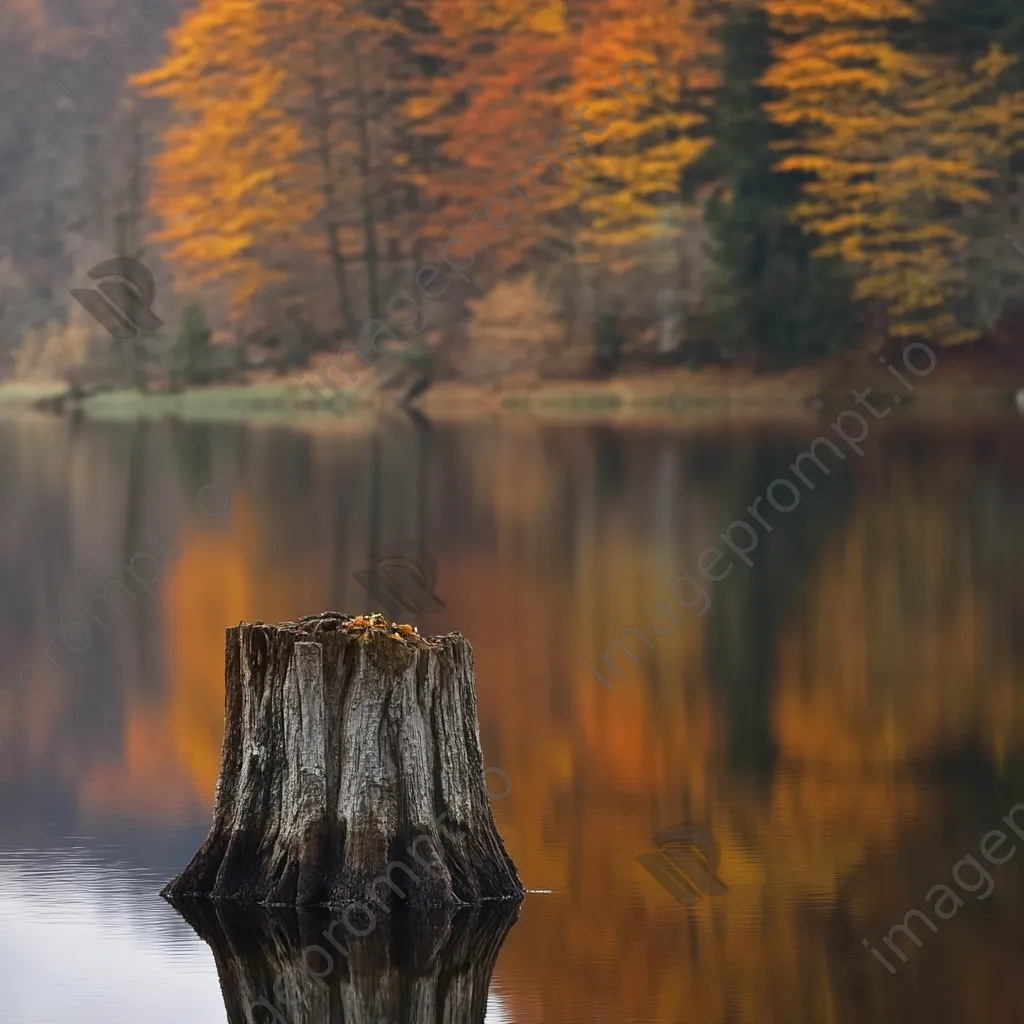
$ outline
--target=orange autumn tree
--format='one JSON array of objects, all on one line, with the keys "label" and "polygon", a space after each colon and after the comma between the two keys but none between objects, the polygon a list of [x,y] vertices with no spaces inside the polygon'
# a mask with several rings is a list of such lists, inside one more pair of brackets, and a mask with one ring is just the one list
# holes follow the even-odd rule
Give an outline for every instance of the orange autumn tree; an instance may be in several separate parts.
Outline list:
[{"label": "orange autumn tree", "polygon": [[895,338],[931,337],[946,345],[970,340],[979,332],[957,315],[956,307],[966,290],[965,252],[969,240],[960,220],[967,211],[987,204],[994,163],[1014,150],[1024,126],[1024,95],[1001,92],[998,87],[1011,60],[995,49],[978,62],[968,76],[942,58],[898,50],[888,30],[893,21],[914,22],[921,16],[915,6],[900,0],[764,0],[779,41],[765,84],[779,93],[767,110],[778,124],[798,131],[798,141],[785,143],[779,169],[805,172],[811,177],[796,213],[801,223],[821,237],[820,255],[841,257],[857,271],[856,297],[876,303],[884,312],[889,335]]},{"label": "orange autumn tree", "polygon": [[281,303],[300,302],[330,290],[341,324],[353,333],[358,320],[350,252],[361,250],[366,311],[375,316],[379,300],[378,187],[382,165],[391,159],[376,98],[386,92],[387,56],[377,44],[401,30],[394,22],[368,13],[356,2],[305,6],[282,0],[203,0],[171,34],[171,53],[160,67],[136,77],[135,82],[145,93],[169,100],[175,123],[166,131],[163,149],[156,159],[153,206],[165,225],[159,235],[187,277],[228,285],[232,309],[239,315],[268,292]]},{"label": "orange autumn tree", "polygon": [[[544,269],[535,280],[557,300],[566,321],[566,365],[582,365],[590,356],[595,318],[606,305],[607,282],[617,280],[618,291],[648,298],[678,279],[679,239],[685,217],[679,198],[681,172],[707,148],[694,132],[704,119],[696,97],[705,95],[712,78],[705,66],[712,51],[707,22],[698,16],[693,0],[479,0],[424,0],[424,8],[437,32],[420,43],[441,65],[406,111],[437,144],[444,164],[422,178],[423,189],[433,197],[437,214],[431,225],[440,243],[454,234],[490,254],[490,283],[504,271]],[[621,278],[622,270],[654,266],[662,275],[647,274],[639,285]]]},{"label": "orange autumn tree", "polygon": [[[564,242],[565,178],[573,172],[548,145],[567,118],[562,112],[557,89],[566,79],[573,41],[565,0],[423,0],[423,11],[436,31],[416,41],[420,53],[437,62],[437,72],[423,78],[417,95],[410,99],[405,110],[426,142],[437,147],[438,157],[419,173],[418,183],[435,211],[423,228],[426,236],[439,245],[456,233],[479,253],[487,249],[498,271],[521,264],[532,251]],[[529,163],[535,179],[523,170]],[[571,138],[564,152],[573,153]],[[543,158],[531,163],[534,153]]]},{"label": "orange autumn tree", "polygon": [[[533,170],[549,184],[546,189],[523,177],[518,205],[529,212],[532,236],[520,240],[523,249],[550,231],[564,242],[575,232],[586,247],[610,248],[634,243],[657,233],[666,203],[677,199],[681,170],[694,162],[709,144],[694,132],[704,119],[693,101],[712,87],[710,20],[698,14],[693,0],[597,0],[583,5],[559,0],[517,0],[511,3],[426,0],[426,9],[439,34],[422,45],[444,60],[444,69],[409,107],[426,132],[441,133],[449,168],[425,182],[448,212],[443,225],[450,229],[481,210],[490,198],[503,192],[533,154],[541,154],[557,171],[538,161]],[[503,240],[498,263],[509,266],[521,257],[522,250]],[[482,237],[494,237],[493,229],[476,224]]]},{"label": "orange autumn tree", "polygon": [[[471,260],[475,268],[464,283],[509,306],[497,315],[514,319],[524,308],[521,301],[528,294],[536,315],[545,318],[551,301],[557,306],[563,339],[543,347],[553,361],[581,366],[588,362],[586,296],[581,294],[574,230],[579,219],[569,181],[578,171],[582,139],[560,95],[568,80],[580,17],[575,0],[423,0],[423,9],[435,31],[417,41],[421,53],[433,63],[419,94],[406,107],[433,159],[418,180],[433,210],[423,229],[435,246],[445,245],[459,262]],[[460,369],[472,374],[479,365],[502,363],[504,344],[483,327],[478,306],[466,341],[474,351],[455,357]],[[492,295],[491,289],[510,274],[517,279]]]}]

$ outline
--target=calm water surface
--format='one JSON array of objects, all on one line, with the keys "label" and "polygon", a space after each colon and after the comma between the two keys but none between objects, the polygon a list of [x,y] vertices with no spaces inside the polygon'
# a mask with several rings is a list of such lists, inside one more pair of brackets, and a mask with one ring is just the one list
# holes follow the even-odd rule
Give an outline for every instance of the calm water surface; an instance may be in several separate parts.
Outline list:
[{"label": "calm water surface", "polygon": [[[849,458],[787,515],[772,512],[773,532],[714,591],[707,615],[686,614],[606,690],[579,660],[591,661],[646,611],[817,433],[808,427],[681,428],[401,424],[337,435],[274,428],[80,425],[60,420],[0,420],[0,684],[8,687],[65,624],[76,619],[92,626],[93,642],[79,654],[58,642],[47,650],[62,668],[51,689],[37,676],[20,720],[0,724],[0,1016],[6,1022],[222,1022],[229,1019],[212,949],[156,894],[206,835],[221,752],[224,628],[241,620],[280,621],[331,608],[347,612],[375,606],[353,574],[370,567],[369,553],[394,540],[415,540],[434,552],[443,611],[415,619],[423,632],[461,630],[476,648],[481,736],[486,765],[501,767],[512,785],[507,799],[492,804],[499,830],[530,894],[498,954],[486,1006],[488,1022],[637,1022],[637,1024],[967,1022],[1019,1017],[1019,969],[1024,952],[1024,851],[998,867],[984,860],[992,886],[960,867],[962,905],[934,931],[917,926],[922,946],[902,940],[906,964],[881,946],[885,935],[938,884],[954,885],[953,869],[1024,795],[1024,424],[875,426],[862,459]],[[681,904],[636,859],[656,850],[652,837],[679,822],[697,822],[712,830],[721,852],[718,875],[729,889]],[[86,602],[136,554],[153,595],[124,573],[137,597],[100,627],[82,613]],[[220,520],[203,520],[192,497],[205,483],[219,487],[231,502]],[[865,937],[900,967],[894,976],[861,943]],[[12,693],[0,690],[0,717],[12,717]],[[71,648],[87,647],[82,630],[65,630]],[[342,1021],[337,1008],[309,1023]]]}]

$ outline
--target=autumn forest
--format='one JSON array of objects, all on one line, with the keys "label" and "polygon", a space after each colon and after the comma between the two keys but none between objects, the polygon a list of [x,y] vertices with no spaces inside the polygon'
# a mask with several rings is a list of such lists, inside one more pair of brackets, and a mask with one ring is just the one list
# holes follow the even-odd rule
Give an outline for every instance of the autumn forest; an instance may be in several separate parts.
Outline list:
[{"label": "autumn forest", "polygon": [[[986,844],[996,829],[1016,850],[1024,830],[1024,0],[0,0],[0,608],[0,1019],[27,1024],[221,1024],[273,1020],[280,1024],[942,1024],[1017,1019],[1024,939],[1024,862]],[[443,868],[477,902],[488,895],[472,850],[505,851],[526,892],[503,902],[505,934],[485,936],[448,897],[400,904],[321,973],[306,878],[357,851],[341,919],[387,882],[425,823],[444,812],[461,837],[439,847]],[[286,832],[306,852],[278,859],[274,883],[211,908],[227,923],[257,896],[261,923],[215,938],[161,894],[203,846],[213,817],[241,861],[260,861]],[[399,640],[458,650],[459,689],[439,682],[450,667],[366,647],[318,675],[310,621],[384,626]],[[294,649],[251,646],[244,662],[225,638],[238,623],[286,624]],[[308,999],[279,996],[276,969],[285,959],[312,969]],[[222,794],[244,777],[270,785],[227,825]],[[277,724],[274,742],[235,743],[241,719]],[[274,800],[282,806],[273,837],[245,832]],[[360,866],[363,848],[387,855],[383,873]],[[500,843],[473,813],[489,802]]]},{"label": "autumn forest", "polygon": [[[198,384],[259,364],[283,373],[310,365],[349,340],[369,363],[382,351],[450,378],[484,380],[523,371],[565,376],[610,372],[625,364],[697,366],[739,360],[763,368],[787,367],[848,350],[925,339],[942,346],[983,344],[1010,334],[1024,297],[1024,258],[1012,247],[1023,215],[1024,11],[1018,0],[344,0],[318,4],[271,0],[141,0],[113,7],[108,0],[18,1],[4,6],[3,83],[9,98],[0,116],[0,374],[61,372],[109,385],[147,385],[153,366]],[[168,341],[154,353],[96,331],[68,293],[93,264],[116,255],[139,259],[153,272]]]}]

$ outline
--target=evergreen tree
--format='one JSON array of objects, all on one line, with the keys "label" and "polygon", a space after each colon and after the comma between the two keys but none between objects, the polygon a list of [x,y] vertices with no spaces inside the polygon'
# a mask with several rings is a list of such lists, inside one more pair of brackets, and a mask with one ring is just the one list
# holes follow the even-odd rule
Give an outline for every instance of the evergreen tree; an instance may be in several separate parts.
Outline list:
[{"label": "evergreen tree", "polygon": [[[922,9],[922,21],[909,27],[906,34],[910,36],[909,48],[922,44],[931,52],[960,57],[960,67],[966,70],[994,44],[998,44],[1011,55],[1024,56],[1024,4],[1019,0],[933,0]],[[1010,79],[1016,89],[1024,86],[1024,61],[1013,69]]]},{"label": "evergreen tree", "polygon": [[772,30],[773,61],[761,80],[775,95],[763,104],[768,116],[789,135],[775,143],[781,155],[778,170],[807,175],[795,212],[804,230],[817,239],[816,255],[842,259],[854,282],[853,295],[876,314],[886,340],[905,342],[916,337],[947,347],[976,340],[991,323],[1006,295],[986,295],[979,310],[977,300],[991,274],[980,269],[993,260],[973,242],[993,237],[994,196],[1006,190],[1005,166],[1024,138],[1024,94],[1006,88],[1013,60],[995,46],[964,71],[956,60],[919,49],[901,49],[922,14],[906,0],[827,0],[763,0]]},{"label": "evergreen tree", "polygon": [[773,97],[760,82],[771,61],[768,20],[762,7],[735,7],[719,29],[722,71],[710,124],[713,142],[704,172],[712,174],[717,186],[705,216],[714,245],[710,300],[720,342],[728,350],[754,352],[762,365],[778,367],[841,350],[850,342],[854,312],[840,263],[811,256],[816,242],[793,222],[793,209],[801,196],[802,175],[774,170],[778,155],[773,145],[783,137],[783,130],[768,119],[763,104]]},{"label": "evergreen tree", "polygon": [[202,307],[199,302],[193,301],[184,309],[178,338],[179,364],[182,368],[182,376],[186,385],[205,384],[209,375],[210,334]]}]

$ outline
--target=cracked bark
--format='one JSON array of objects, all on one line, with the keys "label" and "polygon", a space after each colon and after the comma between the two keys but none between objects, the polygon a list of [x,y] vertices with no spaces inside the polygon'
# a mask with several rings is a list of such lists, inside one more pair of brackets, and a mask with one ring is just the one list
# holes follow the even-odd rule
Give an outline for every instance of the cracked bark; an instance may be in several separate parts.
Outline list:
[{"label": "cracked bark", "polygon": [[200,896],[270,905],[341,907],[357,902],[372,916],[379,910],[479,903],[487,899],[522,898],[524,890],[494,824],[487,797],[479,739],[472,648],[459,633],[427,639],[407,632],[400,640],[392,628],[360,628],[351,616],[328,613],[277,626],[243,623],[226,631],[225,732],[211,831],[185,871],[166,886],[162,894],[170,900]]}]

